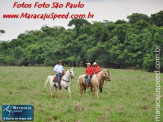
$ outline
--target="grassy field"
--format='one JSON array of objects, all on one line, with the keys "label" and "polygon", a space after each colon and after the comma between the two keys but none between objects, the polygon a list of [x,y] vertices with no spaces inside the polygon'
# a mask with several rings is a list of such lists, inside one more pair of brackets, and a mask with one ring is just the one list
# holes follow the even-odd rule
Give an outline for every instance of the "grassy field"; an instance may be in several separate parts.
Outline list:
[{"label": "grassy field", "polygon": [[[83,98],[80,98],[80,91],[77,85],[77,80],[78,76],[84,73],[85,68],[74,68],[75,75],[75,79],[71,83],[72,98],[70,101],[66,90],[64,90],[64,95],[63,99],[60,99],[60,90],[57,94],[57,99],[50,99],[50,87],[49,82],[45,89],[43,88],[46,79],[48,75],[53,75],[53,67],[0,67],[0,108],[4,104],[30,104],[34,106],[34,121],[36,122],[47,121],[51,122],[55,121],[62,122],[74,122],[72,121],[81,122],[138,122],[155,122],[155,74],[146,72],[141,70],[110,69],[111,81],[109,82],[105,82],[103,92],[99,94],[100,99],[92,98],[92,94],[88,88],[86,93],[84,93]],[[2,114],[0,111],[0,121],[2,121]],[[163,99],[161,99],[161,108],[163,105]],[[163,74],[161,74],[161,82],[163,79]],[[161,114],[163,113],[163,109],[161,109]],[[163,116],[161,116],[161,120],[163,120]],[[161,88],[161,94],[163,91]],[[160,84],[163,86],[163,83]],[[66,70],[69,68],[65,68]]]}]

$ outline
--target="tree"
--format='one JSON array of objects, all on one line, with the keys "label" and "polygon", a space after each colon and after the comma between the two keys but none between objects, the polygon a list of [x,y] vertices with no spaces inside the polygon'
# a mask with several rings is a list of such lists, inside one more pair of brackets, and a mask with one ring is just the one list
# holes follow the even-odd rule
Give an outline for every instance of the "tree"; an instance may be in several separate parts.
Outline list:
[{"label": "tree", "polygon": [[5,30],[0,30],[0,33],[5,33]]},{"label": "tree", "polygon": [[3,35],[5,32],[5,30],[0,30],[0,37],[2,33]]},{"label": "tree", "polygon": [[[115,22],[109,22],[106,24],[102,22],[94,22],[91,25],[87,20],[81,19],[73,19],[69,22],[69,26],[75,25],[75,28],[71,29],[66,29],[63,27],[52,27],[44,26],[39,30],[35,30],[27,31],[19,35],[18,38],[8,41],[0,42],[0,64],[13,65],[39,65],[54,66],[58,60],[62,60],[64,65],[69,66],[85,66],[85,63],[89,61],[89,62],[93,63],[95,60],[101,66],[105,67],[120,68],[142,68],[148,71],[153,71],[155,67],[155,57],[154,50],[156,45],[160,46],[162,52],[163,42],[163,28],[160,19],[160,17],[162,21],[162,11],[153,15],[149,18],[147,15],[136,13],[128,16],[129,22],[122,20],[118,20]],[[163,54],[161,51],[161,72],[163,68]]]},{"label": "tree", "polygon": [[141,19],[148,22],[149,21],[149,17],[147,15],[139,13],[134,13],[131,15],[127,16],[127,19],[129,19],[129,23],[134,24],[139,20],[141,20]]},{"label": "tree", "polygon": [[23,49],[20,47],[16,47],[14,52],[14,56],[16,63],[15,61],[15,65],[21,65],[21,64],[23,60]]},{"label": "tree", "polygon": [[68,26],[70,26],[74,25],[75,26],[76,36],[78,37],[79,36],[80,28],[86,25],[89,25],[90,24],[87,20],[83,19],[79,18],[81,19],[73,19],[69,22]]},{"label": "tree", "polygon": [[136,21],[135,25],[134,23],[134,28],[139,30],[140,33],[144,28],[145,28],[149,26],[149,23],[144,20],[141,19],[141,20]]},{"label": "tree", "polygon": [[156,24],[154,25],[161,27],[159,26],[163,26],[163,11],[161,11],[155,14],[152,14],[150,18],[150,20],[152,24]]}]

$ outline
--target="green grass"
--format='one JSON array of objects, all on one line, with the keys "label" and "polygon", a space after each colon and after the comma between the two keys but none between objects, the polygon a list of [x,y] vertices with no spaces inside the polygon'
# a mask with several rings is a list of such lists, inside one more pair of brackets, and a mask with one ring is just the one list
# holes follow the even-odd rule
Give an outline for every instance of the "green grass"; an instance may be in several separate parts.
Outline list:
[{"label": "green grass", "polygon": [[[80,98],[80,91],[77,85],[77,80],[78,76],[84,73],[85,69],[83,68],[74,68],[75,75],[75,79],[71,83],[72,98],[70,101],[66,90],[64,90],[64,94],[63,99],[60,99],[61,92],[59,90],[57,93],[57,99],[50,99],[50,91],[49,82],[45,89],[43,88],[46,79],[48,75],[53,75],[53,67],[0,67],[0,108],[4,104],[30,104],[34,106],[34,122],[48,121],[50,122],[54,121],[73,122],[73,121],[80,122],[135,122],[155,122],[155,74],[139,70],[110,69],[111,81],[109,82],[105,82],[103,92],[99,94],[99,100],[92,98],[92,94],[88,88],[86,93],[84,93],[83,98]],[[0,121],[3,119],[0,111]],[[163,74],[161,74],[161,82],[163,79]],[[161,108],[163,101],[161,97]],[[163,113],[163,109],[161,109],[161,114]],[[161,120],[163,120],[163,116],[161,116]],[[161,95],[163,91],[161,88]],[[68,70],[67,66],[65,69]],[[163,86],[163,83],[160,84]]]}]

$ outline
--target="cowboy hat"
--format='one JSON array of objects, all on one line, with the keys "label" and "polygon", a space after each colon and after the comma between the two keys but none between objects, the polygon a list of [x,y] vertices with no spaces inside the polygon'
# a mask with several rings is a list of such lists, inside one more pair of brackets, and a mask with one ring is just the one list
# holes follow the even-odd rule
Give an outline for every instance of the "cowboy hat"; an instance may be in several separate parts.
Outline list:
[{"label": "cowboy hat", "polygon": [[96,61],[95,63],[94,61],[93,65],[97,65]]},{"label": "cowboy hat", "polygon": [[91,65],[91,63],[86,63],[87,65]]},{"label": "cowboy hat", "polygon": [[58,64],[63,62],[60,60],[59,59]]}]

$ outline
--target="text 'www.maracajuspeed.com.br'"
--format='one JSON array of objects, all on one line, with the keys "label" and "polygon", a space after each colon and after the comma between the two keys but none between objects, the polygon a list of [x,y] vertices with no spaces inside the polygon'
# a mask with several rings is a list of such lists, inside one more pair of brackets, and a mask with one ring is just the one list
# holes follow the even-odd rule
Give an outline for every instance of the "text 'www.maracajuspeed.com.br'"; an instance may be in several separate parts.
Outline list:
[{"label": "text 'www.maracajuspeed.com.br'", "polygon": [[32,14],[28,13],[14,14],[3,14],[3,18],[6,19],[19,19],[23,18],[28,19],[40,19],[44,20],[46,19],[50,19],[54,20],[58,18],[59,19],[67,19],[71,18],[69,19],[78,18],[93,18],[94,16],[95,15],[90,13],[92,12],[90,12],[87,14],[71,14],[71,16],[69,11],[67,14],[57,14],[53,13],[49,14],[48,13],[40,14]]}]

